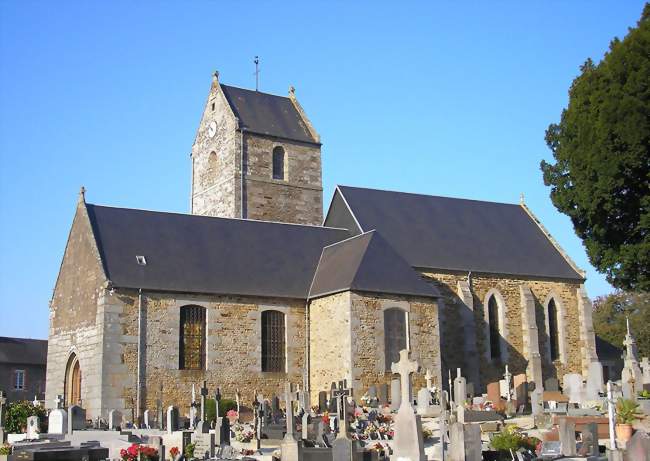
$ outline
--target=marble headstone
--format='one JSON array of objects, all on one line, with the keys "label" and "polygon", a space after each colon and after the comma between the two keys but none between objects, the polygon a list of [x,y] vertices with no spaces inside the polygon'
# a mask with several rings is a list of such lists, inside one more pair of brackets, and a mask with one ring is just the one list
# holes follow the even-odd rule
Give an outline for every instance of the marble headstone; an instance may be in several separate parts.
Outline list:
[{"label": "marble headstone", "polygon": [[51,411],[48,417],[48,434],[66,434],[68,431],[68,420],[67,411],[61,408],[56,408]]},{"label": "marble headstone", "polygon": [[586,396],[587,400],[599,400],[599,393],[603,391],[604,382],[603,379],[603,367],[601,363],[597,361],[589,363],[586,391]]},{"label": "marble headstone", "polygon": [[391,382],[391,403],[390,408],[394,411],[400,407],[401,403],[401,398],[400,379],[393,379]]},{"label": "marble headstone", "polygon": [[86,410],[77,405],[73,405],[68,408],[68,432],[70,435],[73,431],[85,429],[86,415]]},{"label": "marble headstone", "polygon": [[569,399],[570,403],[582,404],[584,392],[583,387],[582,375],[575,373],[572,373],[564,375],[563,380],[563,392]]},{"label": "marble headstone", "polygon": [[30,416],[27,418],[26,439],[31,440],[39,439],[40,435],[40,421],[38,416]]},{"label": "marble headstone", "polygon": [[109,430],[117,430],[121,427],[122,421],[122,415],[120,411],[113,409],[109,411],[108,416],[108,422]]}]

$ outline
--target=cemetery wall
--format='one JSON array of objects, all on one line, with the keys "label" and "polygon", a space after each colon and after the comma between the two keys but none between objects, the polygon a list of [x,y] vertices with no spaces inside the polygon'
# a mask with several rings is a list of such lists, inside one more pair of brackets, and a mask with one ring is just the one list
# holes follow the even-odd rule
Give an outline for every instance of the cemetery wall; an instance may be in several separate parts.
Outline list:
[{"label": "cemetery wall", "polygon": [[318,402],[318,392],[330,389],[331,383],[346,379],[350,382],[352,378],[351,373],[352,336],[350,319],[351,299],[351,293],[347,291],[315,299],[309,303],[310,377],[311,403]]},{"label": "cemetery wall", "polygon": [[[539,333],[539,348],[542,358],[544,380],[551,376],[560,378],[567,373],[582,373],[584,365],[580,327],[582,315],[579,311],[578,293],[581,287],[580,282],[564,280],[543,280],[505,275],[472,273],[470,285],[473,299],[474,318],[476,330],[477,349],[480,357],[480,376],[482,387],[501,378],[504,371],[504,366],[488,360],[488,336],[486,330],[485,311],[488,292],[498,294],[505,304],[506,338],[508,344],[507,361],[512,374],[525,373],[527,365],[524,348],[524,334],[522,324],[522,304],[520,286],[525,285],[529,287],[534,297],[536,320]],[[423,275],[440,290],[444,304],[441,317],[442,347],[446,370],[467,366],[464,359],[463,340],[464,327],[461,321],[460,310],[464,305],[457,293],[458,282],[466,281],[468,276],[467,272],[434,272],[422,271]],[[555,298],[562,318],[560,333],[564,348],[564,356],[554,362],[550,361],[548,345],[549,338],[547,333],[545,311],[546,305],[551,296]]]},{"label": "cemetery wall", "polygon": [[[244,137],[245,143],[245,158],[247,163],[245,189],[246,203],[246,217],[250,219],[304,224],[321,225],[323,220],[321,169],[321,154],[319,145],[295,142],[261,135],[246,133]],[[272,179],[272,151],[277,146],[282,146],[286,154],[285,172],[286,180]]]},{"label": "cemetery wall", "polygon": [[[146,318],[146,351],[145,394],[146,408],[152,410],[156,409],[156,400],[161,398],[159,389],[162,384],[162,406],[177,405],[182,415],[188,414],[192,383],[196,388],[197,394],[205,379],[212,396],[218,385],[224,398],[234,399],[237,388],[241,392],[245,403],[250,401],[256,388],[266,396],[279,395],[286,382],[301,383],[303,378],[305,338],[304,317],[304,301],[300,300],[227,296],[203,296],[144,293],[143,311]],[[180,307],[190,304],[204,306],[206,310],[206,364],[204,370],[179,370]],[[124,340],[121,345],[119,371],[129,370],[129,377],[121,377],[122,384],[116,383],[126,407],[130,408],[136,397],[138,351],[137,342],[130,339],[138,336],[138,309],[137,294],[131,294],[131,302],[123,302],[123,312],[120,316]],[[267,309],[278,310],[285,314],[285,330],[287,345],[287,372],[261,372],[261,313]]]},{"label": "cemetery wall", "polygon": [[[192,148],[192,205],[191,210],[193,214],[223,217],[239,217],[239,189],[237,177],[239,170],[239,158],[240,146],[238,133],[236,132],[237,122],[224,95],[219,89],[218,82],[214,78]],[[208,128],[212,121],[216,121],[217,131],[211,139],[208,134]]]}]

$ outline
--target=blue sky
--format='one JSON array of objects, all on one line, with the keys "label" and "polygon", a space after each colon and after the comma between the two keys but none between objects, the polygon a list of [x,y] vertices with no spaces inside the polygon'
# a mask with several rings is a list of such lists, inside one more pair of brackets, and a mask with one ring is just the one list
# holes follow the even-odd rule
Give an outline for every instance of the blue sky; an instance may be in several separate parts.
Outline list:
[{"label": "blue sky", "polygon": [[87,188],[87,201],[107,205],[185,212],[189,209],[190,149],[214,69],[219,69],[222,83],[254,88],[254,55],[261,56],[261,90],[284,95],[291,84],[323,140],[324,198],[328,203],[336,183],[515,203],[523,191],[529,206],[588,276],[587,287],[592,298],[613,290],[591,266],[568,218],[555,211],[541,177],[539,161],[552,158],[544,142],[544,131],[566,105],[568,87],[586,58],[600,59],[614,36],[621,37],[640,18],[642,1],[460,2],[44,2],[0,0],[0,335],[47,338],[48,307],[81,184]]}]

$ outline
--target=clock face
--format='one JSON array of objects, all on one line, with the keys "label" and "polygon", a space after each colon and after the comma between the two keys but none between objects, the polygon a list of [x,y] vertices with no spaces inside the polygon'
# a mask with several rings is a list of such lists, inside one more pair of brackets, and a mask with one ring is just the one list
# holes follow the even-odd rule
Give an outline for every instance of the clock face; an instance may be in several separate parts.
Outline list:
[{"label": "clock face", "polygon": [[210,138],[214,137],[215,133],[216,135],[217,125],[215,121],[211,121],[208,127],[208,134]]}]

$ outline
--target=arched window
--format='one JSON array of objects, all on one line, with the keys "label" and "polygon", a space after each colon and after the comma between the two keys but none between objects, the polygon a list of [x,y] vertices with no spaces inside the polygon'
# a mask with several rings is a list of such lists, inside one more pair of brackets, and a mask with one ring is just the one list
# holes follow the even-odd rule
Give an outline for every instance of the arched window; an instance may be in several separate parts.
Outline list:
[{"label": "arched window", "polygon": [[499,306],[494,295],[491,295],[488,301],[488,312],[489,334],[490,358],[494,360],[498,360],[501,359],[500,331],[499,324]]},{"label": "arched window", "polygon": [[205,365],[206,309],[200,306],[191,305],[181,307],[180,312],[180,324],[179,369],[204,369]]},{"label": "arched window", "polygon": [[551,361],[559,360],[560,356],[559,335],[558,327],[557,312],[557,308],[554,299],[550,299],[547,307],[548,329],[549,340],[550,356]]},{"label": "arched window", "polygon": [[407,312],[398,308],[389,308],[384,311],[385,356],[385,367],[387,371],[391,371],[391,364],[400,360],[400,351],[407,348]]},{"label": "arched window", "polygon": [[285,180],[286,172],[286,154],[284,148],[280,146],[276,146],[273,150],[272,159],[273,175],[273,179]]},{"label": "arched window", "polygon": [[262,372],[285,372],[285,316],[282,312],[273,310],[267,310],[262,312],[261,326],[262,330]]},{"label": "arched window", "polygon": [[76,354],[72,352],[67,363],[65,375],[64,390],[64,399],[66,407],[73,405],[79,405],[81,401],[81,380],[82,378],[80,364]]}]

